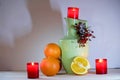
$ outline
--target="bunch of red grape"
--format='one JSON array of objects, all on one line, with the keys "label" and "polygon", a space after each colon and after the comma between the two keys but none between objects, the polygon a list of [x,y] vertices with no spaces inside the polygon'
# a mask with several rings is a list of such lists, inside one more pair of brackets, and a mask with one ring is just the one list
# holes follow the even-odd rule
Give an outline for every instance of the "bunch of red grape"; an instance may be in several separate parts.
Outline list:
[{"label": "bunch of red grape", "polygon": [[91,41],[91,38],[95,38],[96,37],[92,34],[95,32],[88,29],[90,28],[86,27],[86,24],[81,22],[80,21],[77,25],[77,22],[74,26],[75,30],[76,28],[76,33],[78,36],[78,42],[81,47],[85,47],[85,43],[86,44],[88,40]]}]

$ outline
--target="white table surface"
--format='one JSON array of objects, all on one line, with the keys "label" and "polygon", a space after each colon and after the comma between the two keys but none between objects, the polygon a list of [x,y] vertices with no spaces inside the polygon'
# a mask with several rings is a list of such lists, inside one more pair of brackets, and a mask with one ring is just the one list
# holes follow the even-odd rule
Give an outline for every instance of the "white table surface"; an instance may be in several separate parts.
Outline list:
[{"label": "white table surface", "polygon": [[67,74],[63,71],[62,71],[56,75],[51,77],[48,77],[44,75],[40,72],[39,78],[37,79],[29,79],[27,78],[27,74],[26,71],[0,71],[0,80],[116,80],[120,80],[120,69],[108,69],[108,74],[98,75],[94,72],[96,71],[92,69],[93,70],[90,70],[88,74],[80,76],[80,75],[71,74]]}]

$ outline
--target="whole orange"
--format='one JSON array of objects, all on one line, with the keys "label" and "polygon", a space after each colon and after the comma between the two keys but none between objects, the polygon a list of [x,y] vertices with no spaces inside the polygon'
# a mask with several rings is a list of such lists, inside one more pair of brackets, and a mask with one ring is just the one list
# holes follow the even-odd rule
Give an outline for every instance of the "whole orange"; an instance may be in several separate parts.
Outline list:
[{"label": "whole orange", "polygon": [[44,49],[44,53],[46,57],[49,57],[60,58],[61,53],[61,49],[60,49],[59,45],[58,45],[55,43],[48,43],[45,47]]},{"label": "whole orange", "polygon": [[46,57],[48,58],[44,58],[41,62],[40,65],[40,69],[43,74],[47,76],[53,76],[57,74],[59,72],[60,68],[60,63],[58,59],[51,57]]}]

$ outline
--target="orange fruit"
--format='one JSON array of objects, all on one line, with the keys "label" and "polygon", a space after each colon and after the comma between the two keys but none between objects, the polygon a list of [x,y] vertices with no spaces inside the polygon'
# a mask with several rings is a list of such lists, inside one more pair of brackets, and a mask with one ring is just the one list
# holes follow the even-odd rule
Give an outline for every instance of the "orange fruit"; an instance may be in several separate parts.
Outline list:
[{"label": "orange fruit", "polygon": [[60,61],[58,59],[51,57],[46,57],[48,58],[44,58],[41,62],[40,65],[40,69],[43,74],[47,76],[53,76],[57,74],[59,72],[60,68]]},{"label": "orange fruit", "polygon": [[59,45],[58,45],[55,43],[50,43],[46,45],[44,49],[44,53],[46,57],[49,57],[60,58],[61,53],[61,49],[60,49]]},{"label": "orange fruit", "polygon": [[88,60],[87,59],[87,58],[80,56],[78,56],[74,58],[71,64],[71,67],[72,71],[76,74],[85,74],[89,71],[87,70],[90,69],[90,65]]}]

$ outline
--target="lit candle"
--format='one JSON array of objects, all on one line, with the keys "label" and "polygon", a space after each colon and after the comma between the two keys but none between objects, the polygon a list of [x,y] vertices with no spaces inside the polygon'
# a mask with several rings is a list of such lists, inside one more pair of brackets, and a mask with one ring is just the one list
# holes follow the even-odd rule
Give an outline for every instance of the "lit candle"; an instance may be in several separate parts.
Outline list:
[{"label": "lit candle", "polygon": [[36,62],[30,62],[28,63],[27,64],[27,70],[28,78],[39,78],[39,64]]},{"label": "lit candle", "polygon": [[107,59],[96,59],[96,74],[107,74]]},{"label": "lit candle", "polygon": [[67,17],[69,18],[78,19],[79,9],[80,8],[72,7],[68,7],[68,13]]}]

